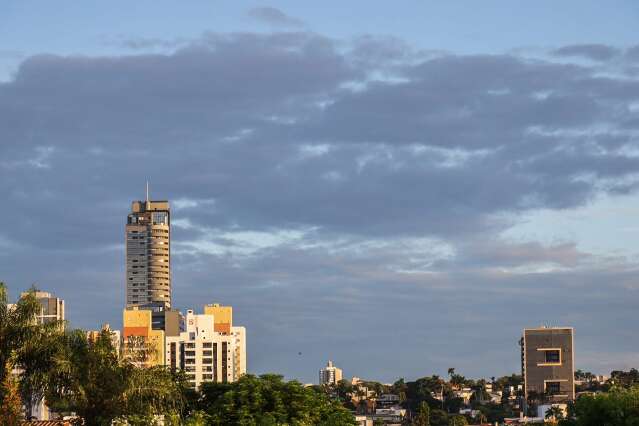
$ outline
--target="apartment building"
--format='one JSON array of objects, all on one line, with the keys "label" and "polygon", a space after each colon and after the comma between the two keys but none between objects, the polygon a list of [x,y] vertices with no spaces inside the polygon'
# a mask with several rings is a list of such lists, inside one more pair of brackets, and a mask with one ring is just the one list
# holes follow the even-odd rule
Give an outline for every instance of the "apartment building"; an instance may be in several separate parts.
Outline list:
[{"label": "apartment building", "polygon": [[135,364],[142,367],[146,367],[158,365],[164,365],[164,352],[165,332],[162,330],[155,330],[152,326],[152,311],[135,306],[125,309],[123,313],[122,348],[122,354]]},{"label": "apartment building", "polygon": [[148,184],[146,201],[132,201],[131,212],[127,215],[126,232],[126,306],[130,307],[151,304],[161,304],[167,308],[171,307],[170,231],[170,210],[168,201],[150,201],[148,197]]},{"label": "apartment building", "polygon": [[319,385],[333,385],[338,383],[342,378],[343,374],[342,370],[334,366],[332,361],[329,360],[326,367],[319,370]]},{"label": "apartment building", "polygon": [[204,314],[197,314],[192,310],[188,310],[185,316],[185,329],[177,336],[166,336],[165,353],[166,365],[174,369],[179,369],[184,371],[191,386],[197,389],[205,382],[233,382],[246,373],[246,333],[244,327],[237,327],[232,325],[232,309],[221,309],[218,320],[216,320],[213,307],[218,308],[231,308],[217,305],[207,305]]},{"label": "apartment building", "polygon": [[541,401],[556,403],[574,400],[575,396],[574,375],[574,329],[569,327],[541,327],[522,330],[523,334],[520,341],[521,353],[522,374],[524,379],[525,400],[535,399]]}]

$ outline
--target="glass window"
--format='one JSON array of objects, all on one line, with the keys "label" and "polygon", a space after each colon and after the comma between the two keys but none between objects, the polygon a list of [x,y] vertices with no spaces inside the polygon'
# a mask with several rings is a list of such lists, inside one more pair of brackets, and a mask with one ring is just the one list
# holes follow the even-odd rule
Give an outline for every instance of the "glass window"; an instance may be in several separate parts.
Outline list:
[{"label": "glass window", "polygon": [[546,350],[545,353],[545,362],[548,363],[559,363],[560,361],[560,351],[558,350]]},{"label": "glass window", "polygon": [[561,389],[560,382],[556,381],[551,381],[553,382],[546,382],[546,393],[550,395],[554,395],[559,394]]}]

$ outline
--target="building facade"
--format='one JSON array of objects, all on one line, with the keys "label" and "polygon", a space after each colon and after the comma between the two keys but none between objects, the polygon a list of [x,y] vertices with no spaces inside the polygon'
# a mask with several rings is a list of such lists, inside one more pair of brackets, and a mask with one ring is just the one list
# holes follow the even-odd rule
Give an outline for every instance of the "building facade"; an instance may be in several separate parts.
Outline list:
[{"label": "building facade", "polygon": [[156,305],[160,304],[166,308],[171,308],[170,227],[170,210],[168,201],[149,201],[147,192],[147,201],[134,201],[127,218],[126,231],[126,306],[130,307],[151,304]]},{"label": "building facade", "polygon": [[123,313],[122,348],[122,355],[126,357],[136,365],[140,367],[147,367],[165,364],[164,353],[165,332],[162,330],[155,330],[152,326],[152,311],[135,306],[125,309]]},{"label": "building facade", "polygon": [[165,353],[166,365],[173,369],[183,370],[190,385],[197,389],[205,382],[215,382],[224,383],[233,382],[246,373],[246,343],[245,328],[232,326],[232,316],[223,318],[221,323],[228,324],[228,331],[221,332],[216,330],[216,320],[213,313],[195,314],[193,310],[188,310],[185,317],[185,330],[177,336],[166,336]]},{"label": "building facade", "polygon": [[[65,304],[64,300],[57,297],[48,292],[39,291],[35,291],[34,295],[41,306],[40,312],[36,316],[38,323],[43,324],[58,321],[65,321]],[[21,293],[21,298],[29,294],[28,292]]]},{"label": "building facade", "polygon": [[538,402],[549,402],[554,403],[574,400],[575,396],[574,375],[574,328],[562,327],[524,329],[520,342],[521,350],[522,373],[524,380],[525,402],[535,398]]},{"label": "building facade", "polygon": [[319,385],[334,385],[338,383],[342,379],[343,373],[342,375],[342,370],[334,366],[332,361],[329,360],[326,367],[319,370]]}]

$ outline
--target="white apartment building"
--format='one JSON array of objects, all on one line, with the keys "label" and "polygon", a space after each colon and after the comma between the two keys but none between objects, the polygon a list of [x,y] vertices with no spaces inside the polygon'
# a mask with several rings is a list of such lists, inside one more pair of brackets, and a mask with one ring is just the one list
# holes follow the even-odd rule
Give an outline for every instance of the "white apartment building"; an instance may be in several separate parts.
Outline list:
[{"label": "white apartment building", "polygon": [[332,361],[329,360],[326,367],[319,371],[319,385],[334,385],[338,383],[342,378],[342,370],[334,366]]},{"label": "white apartment building", "polygon": [[197,389],[203,382],[233,382],[246,373],[246,340],[244,327],[230,327],[229,332],[223,332],[215,331],[215,318],[213,314],[195,314],[193,310],[188,310],[185,317],[185,330],[177,336],[166,336],[166,366],[184,371],[191,386]]}]

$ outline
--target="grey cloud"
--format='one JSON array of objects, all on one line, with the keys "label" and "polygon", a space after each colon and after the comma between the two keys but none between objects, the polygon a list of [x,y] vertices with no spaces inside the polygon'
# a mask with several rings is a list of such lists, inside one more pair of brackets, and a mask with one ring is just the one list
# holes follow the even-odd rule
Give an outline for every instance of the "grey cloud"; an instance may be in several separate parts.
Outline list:
[{"label": "grey cloud", "polygon": [[250,17],[267,24],[282,27],[300,27],[304,26],[303,21],[289,16],[277,8],[271,7],[257,7],[247,11]]},{"label": "grey cloud", "polygon": [[[636,143],[630,105],[639,98],[637,82],[598,75],[595,68],[528,59],[520,55],[425,55],[396,40],[368,36],[349,44],[315,34],[298,32],[267,34],[209,34],[170,53],[96,57],[42,55],[25,59],[13,80],[0,84],[0,192],[4,204],[1,232],[0,277],[23,289],[35,280],[66,298],[73,323],[96,327],[96,316],[117,323],[122,300],[122,231],[131,199],[143,197],[145,179],[150,179],[154,196],[170,199],[208,200],[207,209],[175,208],[173,219],[188,220],[194,227],[174,227],[175,298],[179,306],[190,307],[212,299],[237,306],[238,322],[249,326],[250,368],[260,372],[270,367],[304,378],[309,365],[321,365],[334,329],[344,330],[343,363],[351,374],[371,375],[381,364],[355,362],[383,335],[391,348],[416,340],[415,350],[402,361],[411,377],[440,368],[445,355],[480,346],[481,328],[503,326],[503,334],[489,343],[504,350],[494,368],[517,369],[517,350],[507,353],[522,326],[547,320],[570,321],[585,329],[588,317],[569,317],[544,297],[551,288],[569,301],[569,312],[590,310],[603,318],[607,302],[618,306],[615,319],[631,324],[636,315],[618,300],[631,300],[633,272],[604,262],[595,269],[590,255],[569,244],[546,247],[535,243],[501,246],[496,235],[516,223],[520,213],[537,208],[563,209],[583,205],[602,192],[636,191],[627,181],[639,171],[638,159],[626,154]],[[240,243],[221,234],[246,231],[276,234],[281,231],[299,232],[304,237],[242,256],[234,254]],[[544,274],[498,273],[499,267],[512,268],[547,262],[566,270]],[[93,315],[82,301],[93,298],[105,301]],[[198,244],[204,241],[229,249],[215,255]],[[405,241],[413,239],[434,240],[433,247]],[[587,336],[583,343],[594,347],[599,334]],[[467,374],[480,374],[469,362]],[[608,344],[618,335],[602,336]],[[444,259],[449,248],[457,256]],[[310,359],[295,358],[300,350]]]},{"label": "grey cloud", "polygon": [[604,61],[609,60],[620,54],[620,49],[605,45],[599,44],[579,44],[577,45],[564,46],[553,51],[553,54],[557,56],[578,56],[597,61]]}]

